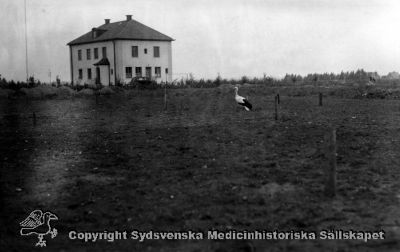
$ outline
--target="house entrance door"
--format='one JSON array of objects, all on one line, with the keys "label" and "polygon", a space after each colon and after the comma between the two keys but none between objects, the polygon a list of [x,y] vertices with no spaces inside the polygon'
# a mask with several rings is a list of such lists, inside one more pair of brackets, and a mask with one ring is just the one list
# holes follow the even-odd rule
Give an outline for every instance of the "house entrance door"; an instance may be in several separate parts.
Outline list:
[{"label": "house entrance door", "polygon": [[146,67],[146,78],[151,79],[151,67]]},{"label": "house entrance door", "polygon": [[98,67],[96,67],[96,84],[100,84],[101,83],[100,76],[100,68]]}]

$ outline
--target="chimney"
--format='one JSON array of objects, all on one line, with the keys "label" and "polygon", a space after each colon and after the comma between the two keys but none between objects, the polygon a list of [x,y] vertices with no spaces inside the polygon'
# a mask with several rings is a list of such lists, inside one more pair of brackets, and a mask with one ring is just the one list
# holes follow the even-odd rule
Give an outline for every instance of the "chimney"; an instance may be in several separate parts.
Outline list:
[{"label": "chimney", "polygon": [[126,15],[126,20],[128,21],[132,20],[132,15]]},{"label": "chimney", "polygon": [[96,38],[97,36],[97,29],[96,28],[92,28],[92,38]]},{"label": "chimney", "polygon": [[110,19],[105,19],[105,24],[109,24],[110,23]]}]

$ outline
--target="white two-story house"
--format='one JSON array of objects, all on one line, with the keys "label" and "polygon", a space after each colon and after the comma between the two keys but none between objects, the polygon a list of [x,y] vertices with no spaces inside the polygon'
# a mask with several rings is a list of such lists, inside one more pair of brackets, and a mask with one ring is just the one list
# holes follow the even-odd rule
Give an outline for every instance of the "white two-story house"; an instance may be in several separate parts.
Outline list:
[{"label": "white two-story house", "polygon": [[96,28],[72,41],[67,44],[70,48],[70,58],[71,80],[73,84],[93,84],[114,85],[118,83],[126,84],[131,82],[133,78],[144,78],[154,80],[158,82],[171,82],[172,78],[172,52],[171,43],[173,39],[155,30],[132,19],[132,15],[127,15],[125,21],[120,21],[111,23],[110,19],[106,19],[104,24]]}]

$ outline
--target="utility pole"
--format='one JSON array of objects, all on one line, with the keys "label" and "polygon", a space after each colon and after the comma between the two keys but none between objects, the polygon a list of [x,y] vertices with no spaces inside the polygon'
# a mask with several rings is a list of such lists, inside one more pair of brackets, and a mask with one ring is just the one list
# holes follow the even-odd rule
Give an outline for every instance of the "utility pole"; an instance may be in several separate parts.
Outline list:
[{"label": "utility pole", "polygon": [[25,17],[25,39],[26,55],[26,83],[28,84],[29,79],[28,68],[28,51],[27,34],[27,22],[26,5],[26,0],[24,0]]}]

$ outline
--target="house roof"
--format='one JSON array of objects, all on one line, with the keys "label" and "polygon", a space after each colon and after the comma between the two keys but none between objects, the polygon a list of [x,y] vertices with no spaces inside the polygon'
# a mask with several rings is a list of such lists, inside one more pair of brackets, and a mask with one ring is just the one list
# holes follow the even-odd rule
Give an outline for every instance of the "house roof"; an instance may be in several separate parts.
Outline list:
[{"label": "house roof", "polygon": [[102,58],[101,60],[96,63],[92,64],[96,66],[101,65],[110,65],[109,60],[106,58]]},{"label": "house roof", "polygon": [[155,30],[135,20],[131,19],[128,20],[104,24],[96,28],[98,30],[103,30],[97,37],[93,38],[91,31],[71,41],[66,45],[75,45],[106,41],[115,40],[140,40],[163,41],[173,41],[174,39]]}]

